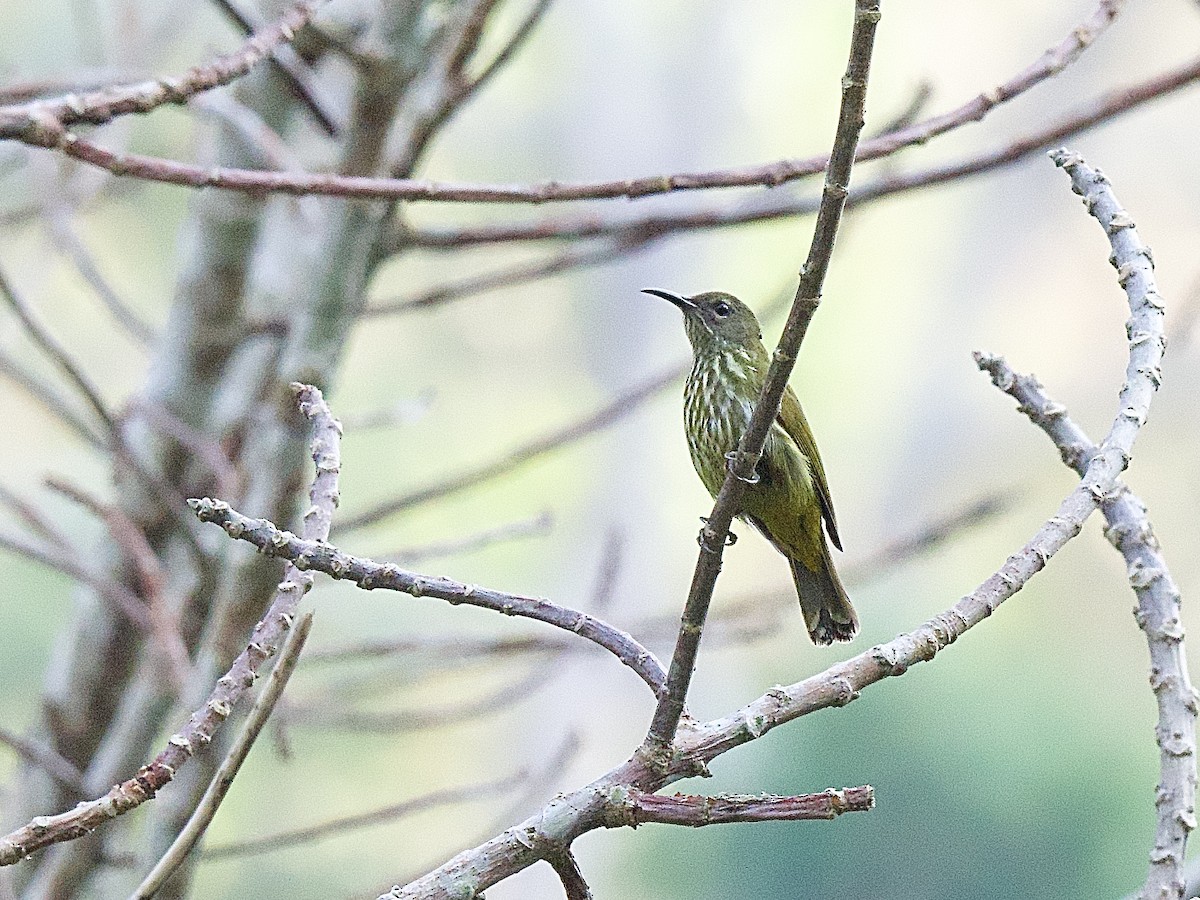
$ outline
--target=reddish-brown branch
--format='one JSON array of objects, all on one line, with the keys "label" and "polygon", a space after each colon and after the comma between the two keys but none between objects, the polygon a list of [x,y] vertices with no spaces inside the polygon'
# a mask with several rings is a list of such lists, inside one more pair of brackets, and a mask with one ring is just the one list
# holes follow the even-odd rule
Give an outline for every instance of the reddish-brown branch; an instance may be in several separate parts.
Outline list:
[{"label": "reddish-brown branch", "polygon": [[790,796],[728,794],[712,796],[650,794],[633,788],[623,795],[618,791],[613,791],[610,826],[638,826],[649,822],[693,827],[740,822],[784,821],[832,819],[846,812],[865,811],[872,809],[876,803],[872,786],[861,786],[839,790],[829,789],[820,793]]}]

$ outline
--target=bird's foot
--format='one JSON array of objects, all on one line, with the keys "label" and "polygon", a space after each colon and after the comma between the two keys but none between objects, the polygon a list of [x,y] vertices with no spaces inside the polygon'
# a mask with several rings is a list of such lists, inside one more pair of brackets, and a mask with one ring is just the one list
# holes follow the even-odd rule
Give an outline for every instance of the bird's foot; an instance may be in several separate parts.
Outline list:
[{"label": "bird's foot", "polygon": [[[731,531],[727,531],[725,541],[725,546],[733,546],[738,541],[738,535],[737,535]],[[696,540],[703,546],[704,538],[704,530],[702,529]],[[709,518],[701,515],[700,520],[703,524],[707,525]]]},{"label": "bird's foot", "polygon": [[734,466],[738,453],[737,449],[724,454],[727,461],[727,469],[734,477],[748,485],[754,485],[759,483],[761,479],[760,475],[757,471],[749,478],[743,477],[735,471]]}]

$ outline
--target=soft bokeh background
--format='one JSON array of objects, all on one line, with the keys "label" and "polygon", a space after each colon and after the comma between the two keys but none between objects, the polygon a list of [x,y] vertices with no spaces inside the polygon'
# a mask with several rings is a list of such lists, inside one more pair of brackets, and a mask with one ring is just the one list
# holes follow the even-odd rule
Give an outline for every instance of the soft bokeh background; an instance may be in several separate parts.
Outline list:
[{"label": "soft bokeh background", "polygon": [[[1152,837],[1157,761],[1144,639],[1135,626],[1122,564],[1094,520],[1027,589],[933,663],[872,688],[848,708],[818,713],[715,761],[712,781],[678,784],[678,790],[796,793],[866,783],[876,786],[878,809],[832,821],[590,833],[575,848],[597,898],[1117,897],[1141,884]],[[1096,439],[1108,428],[1125,364],[1124,307],[1102,235],[1051,163],[1040,155],[1001,172],[876,203],[850,214],[794,381],[822,447],[851,568],[891,540],[997,489],[1012,499],[1005,512],[919,559],[851,582],[864,633],[850,648],[817,649],[808,644],[782,562],[751,533],[727,554],[714,610],[754,595],[781,615],[768,640],[703,648],[690,706],[708,719],[921,623],[979,583],[1032,534],[1074,482],[1048,443],[973,366],[971,350],[990,349],[1040,377]],[[444,180],[592,179],[711,168],[825,151],[832,134],[848,35],[849,2],[559,2],[521,57],[437,142],[423,173]],[[601,652],[429,672],[415,657],[395,661],[352,690],[371,709],[450,710],[482,698],[487,712],[441,726],[379,735],[293,727],[290,760],[261,743],[210,831],[213,845],[544,765],[573,731],[582,749],[524,795],[492,796],[269,855],[203,864],[197,897],[365,897],[439,862],[625,759],[643,735],[653,705],[643,686]],[[730,290],[760,309],[792,289],[812,223],[793,220],[672,239],[616,264],[488,294],[441,310],[363,323],[330,401],[346,417],[433,391],[428,411],[415,423],[345,435],[343,509],[347,511],[489,458],[591,409],[687,354],[678,314],[637,289]],[[550,533],[418,564],[426,572],[586,605],[610,529],[624,537],[623,563],[608,618],[622,625],[680,609],[696,554],[695,531],[711,504],[687,461],[677,387],[612,428],[482,487],[346,538],[346,548],[369,555],[451,538],[551,510]],[[1173,327],[1164,383],[1128,478],[1145,500],[1185,599],[1198,587],[1197,382],[1200,354],[1184,322],[1199,273],[1198,101],[1193,88],[1070,141],[1109,174],[1154,252]],[[1011,2],[960,6],[913,0],[885,5],[868,103],[868,129],[902,111],[923,78],[935,87],[931,112],[951,107],[1011,76],[1091,12],[1092,3]],[[79,70],[172,73],[235,40],[211,10],[157,2],[49,2],[0,5],[0,69],[12,81]],[[1185,0],[1150,0],[1131,7],[1075,67],[989,118],[890,164],[917,167],[1006,141],[1101,92],[1184,60],[1200,40],[1200,9]],[[36,219],[6,226],[0,261],[117,404],[145,375],[147,358],[115,328]],[[122,185],[77,222],[118,291],[156,323],[164,320],[189,193],[179,188]],[[34,720],[42,670],[70,607],[70,583],[21,559],[0,556],[0,722],[17,730]],[[307,602],[317,613],[312,648],[364,637],[542,634],[522,623],[427,600],[369,594],[322,582]],[[2,481],[42,499],[85,541],[99,539],[97,526],[37,486],[55,472],[111,492],[105,467],[6,382],[0,383],[8,427]],[[410,258],[383,270],[371,294],[387,298],[544,251],[512,247]],[[46,154],[4,146],[0,200],[13,210],[49,191],[63,164]],[[129,128],[134,147],[182,157],[202,152],[205,121],[163,109]],[[428,224],[541,218],[567,210],[422,206],[413,218]],[[549,867],[537,867],[487,892],[492,900],[562,896]],[[288,693],[313,698],[354,673],[303,667]],[[8,315],[0,342],[45,372]],[[734,202],[732,193],[643,203]],[[0,747],[0,777],[16,771],[12,755]]]}]

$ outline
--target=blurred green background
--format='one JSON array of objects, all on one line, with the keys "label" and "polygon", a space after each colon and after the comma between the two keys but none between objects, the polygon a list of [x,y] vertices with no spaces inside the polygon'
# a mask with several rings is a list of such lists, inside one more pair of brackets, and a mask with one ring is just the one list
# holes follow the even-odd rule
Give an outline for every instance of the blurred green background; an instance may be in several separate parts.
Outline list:
[{"label": "blurred green background", "polygon": [[[890,541],[996,490],[1010,498],[1005,512],[914,561],[850,581],[864,632],[849,649],[810,646],[781,559],[750,532],[727,554],[714,612],[751,596],[780,617],[766,639],[703,647],[689,706],[708,719],[919,624],[980,583],[1052,513],[1074,481],[1046,440],[973,367],[972,349],[1003,353],[1018,370],[1035,372],[1096,440],[1109,427],[1124,370],[1126,305],[1107,261],[1107,244],[1050,161],[1039,155],[1001,172],[874,203],[850,213],[794,380],[822,449],[851,569]],[[712,781],[677,784],[676,790],[798,793],[868,783],[877,789],[877,809],[832,821],[589,833],[575,849],[597,898],[1118,897],[1141,884],[1153,833],[1158,756],[1144,636],[1135,627],[1122,563],[1094,519],[1031,585],[932,664],[871,688],[851,706],[810,716],[715,761]],[[599,651],[433,670],[416,656],[347,671],[300,665],[289,699],[356,696],[370,709],[450,709],[519,684],[520,695],[466,721],[384,734],[294,725],[289,759],[260,743],[209,833],[214,845],[541,766],[573,732],[581,749],[530,789],[447,807],[285,851],[202,864],[196,897],[369,897],[471,845],[624,760],[643,736],[653,705],[644,687]],[[848,2],[559,2],[518,60],[439,138],[421,174],[450,181],[582,180],[705,169],[824,152],[832,136],[850,21]],[[677,312],[637,290],[731,290],[760,310],[791,289],[812,228],[807,218],[672,238],[635,257],[419,313],[367,321],[357,330],[330,402],[346,418],[396,401],[433,396],[419,420],[388,429],[346,430],[342,509],[351,514],[385,497],[483,461],[584,413],[688,354]],[[680,609],[696,554],[697,520],[711,505],[687,459],[677,386],[614,427],[479,488],[347,537],[345,549],[371,555],[453,538],[551,511],[548,533],[415,564],[418,570],[585,606],[609,530],[623,535],[625,554],[608,619],[624,627]],[[1200,133],[1195,88],[1116,120],[1069,143],[1107,173],[1153,251],[1172,326],[1165,380],[1127,479],[1145,501],[1185,599],[1200,579],[1196,391],[1200,354],[1187,321],[1197,299],[1200,189],[1190,174]],[[868,130],[901,112],[923,79],[935,88],[929,111],[943,111],[1012,76],[1092,11],[1092,4],[912,2],[885,5],[868,103]],[[236,40],[203,3],[50,1],[0,5],[0,70],[7,81],[98,70],[174,73]],[[1186,59],[1200,40],[1200,8],[1182,0],[1151,0],[1131,7],[1075,66],[989,118],[888,163],[901,171],[997,145],[1101,93]],[[6,224],[0,261],[117,406],[146,376],[147,357],[114,326],[36,217]],[[118,292],[156,324],[165,319],[189,197],[185,189],[121,184],[75,222]],[[22,559],[0,555],[0,723],[21,730],[38,710],[41,673],[71,603],[70,583]],[[543,634],[492,614],[320,582],[307,603],[317,613],[312,649],[367,637]],[[97,526],[38,485],[56,472],[111,493],[106,467],[7,382],[0,382],[9,427],[2,482],[40,499],[85,542],[100,539]],[[502,247],[409,257],[383,269],[370,294],[385,299],[549,251]],[[169,109],[121,124],[133,148],[187,159],[203,151],[207,120]],[[0,146],[0,203],[16,211],[58,185],[65,163],[43,152]],[[416,223],[535,220],[569,210],[419,205]],[[540,865],[486,892],[490,900],[561,897],[553,872]],[[0,343],[46,372],[9,316],[1,317]],[[66,176],[86,187],[104,176],[69,166]],[[16,771],[13,756],[0,746],[0,783]],[[587,207],[636,212],[629,200]],[[730,191],[685,202],[735,202]],[[659,635],[652,647],[665,660],[672,641]]]}]

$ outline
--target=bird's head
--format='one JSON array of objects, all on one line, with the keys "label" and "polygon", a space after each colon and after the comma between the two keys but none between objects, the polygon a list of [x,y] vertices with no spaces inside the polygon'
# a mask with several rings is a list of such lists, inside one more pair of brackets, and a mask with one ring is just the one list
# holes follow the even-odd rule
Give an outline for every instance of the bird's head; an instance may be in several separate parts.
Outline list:
[{"label": "bird's head", "polygon": [[661,290],[647,289],[642,292],[668,300],[683,312],[685,328],[694,351],[699,352],[721,350],[734,346],[741,348],[752,347],[761,343],[761,328],[752,310],[731,294],[716,291],[702,293],[689,298]]}]

